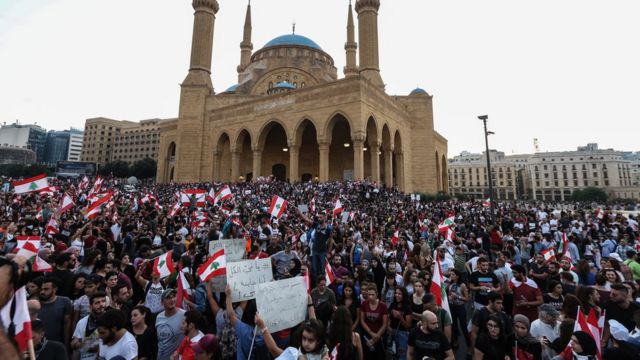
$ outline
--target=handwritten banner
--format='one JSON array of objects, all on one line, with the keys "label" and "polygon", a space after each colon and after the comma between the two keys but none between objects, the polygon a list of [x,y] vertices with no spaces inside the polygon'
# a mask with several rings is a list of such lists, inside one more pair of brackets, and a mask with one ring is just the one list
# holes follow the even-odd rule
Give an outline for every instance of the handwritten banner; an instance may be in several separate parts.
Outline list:
[{"label": "handwritten banner", "polygon": [[239,261],[243,259],[245,253],[246,247],[246,239],[229,239],[227,240],[214,240],[209,243],[209,253],[210,255],[223,248],[224,248],[227,263]]},{"label": "handwritten banner", "polygon": [[298,276],[293,278],[260,284],[256,286],[256,301],[257,311],[264,320],[270,332],[274,332],[293,327],[305,320],[307,312],[307,304],[308,300],[306,286],[303,277]]},{"label": "handwritten banner", "polygon": [[267,283],[273,281],[272,267],[270,258],[265,259],[247,260],[230,263],[227,262],[226,277],[227,282],[231,288],[233,302],[248,300],[256,298],[256,285]]}]

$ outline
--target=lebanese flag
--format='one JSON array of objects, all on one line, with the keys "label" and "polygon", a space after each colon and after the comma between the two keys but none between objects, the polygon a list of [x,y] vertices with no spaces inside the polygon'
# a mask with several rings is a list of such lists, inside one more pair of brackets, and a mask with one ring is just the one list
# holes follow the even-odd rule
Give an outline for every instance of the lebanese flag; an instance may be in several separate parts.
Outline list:
[{"label": "lebanese flag", "polygon": [[4,330],[8,337],[13,337],[17,344],[20,352],[25,352],[28,347],[28,343],[32,338],[31,322],[27,302],[27,296],[26,287],[23,286],[15,292],[13,298],[0,311],[0,316],[4,325]]},{"label": "lebanese flag", "polygon": [[65,193],[65,194],[61,200],[60,204],[57,210],[58,214],[60,215],[72,208],[75,205],[71,196]]},{"label": "lebanese flag", "polygon": [[53,270],[52,266],[47,262],[38,256],[36,255],[35,259],[32,265],[32,271],[35,272],[52,272]]},{"label": "lebanese flag", "polygon": [[16,236],[17,243],[16,247],[17,251],[17,255],[22,256],[29,259],[37,255],[37,253],[40,248],[40,236],[34,236],[30,237],[28,236]]},{"label": "lebanese flag", "polygon": [[36,192],[45,189],[49,187],[47,179],[46,174],[42,174],[37,176],[36,176],[19,181],[15,181],[11,183],[14,187],[14,193],[17,194]]},{"label": "lebanese flag", "polygon": [[487,199],[483,201],[482,206],[486,208],[492,207],[491,206],[491,200],[492,199],[488,198]]},{"label": "lebanese flag", "polygon": [[184,206],[191,206],[191,197],[195,195],[196,203],[196,207],[204,207],[206,203],[206,198],[207,194],[206,190],[194,189],[188,189],[179,193],[180,195],[180,200]]},{"label": "lebanese flag", "polygon": [[335,276],[333,271],[327,259],[325,259],[325,278],[328,286],[334,282],[335,278]]},{"label": "lebanese flag", "polygon": [[199,277],[202,281],[206,282],[214,277],[219,276],[226,275],[226,258],[224,253],[224,249],[221,249],[215,253],[203,264],[198,268],[197,272]]},{"label": "lebanese flag", "polygon": [[90,198],[91,196],[92,195],[99,192],[102,186],[103,181],[104,181],[101,177],[97,177],[94,182],[93,186],[89,193]]},{"label": "lebanese flag", "polygon": [[392,245],[395,247],[398,244],[399,240],[399,232],[397,229],[393,234],[391,238]]},{"label": "lebanese flag", "polygon": [[304,281],[307,288],[307,292],[309,296],[311,292],[311,284],[309,272],[307,271],[304,276]]},{"label": "lebanese flag", "polygon": [[430,293],[434,295],[436,304],[445,310],[451,317],[451,312],[449,308],[449,305],[443,277],[439,259],[436,255],[436,264],[435,264],[430,287]]},{"label": "lebanese flag", "polygon": [[56,220],[52,218],[48,223],[44,234],[47,235],[55,235],[59,233],[59,229],[58,224]]},{"label": "lebanese flag", "polygon": [[542,255],[543,255],[545,263],[547,263],[555,259],[556,255],[555,249],[553,247],[548,249],[546,249],[539,253]]},{"label": "lebanese flag", "polygon": [[44,209],[40,208],[37,213],[36,216],[36,220],[40,221],[40,222],[44,220],[43,214],[43,210]]},{"label": "lebanese flag", "polygon": [[455,240],[456,236],[455,237],[455,232],[452,228],[448,228],[447,230],[446,237],[445,235],[446,240],[452,241]]},{"label": "lebanese flag", "polygon": [[309,206],[309,213],[311,214],[315,214],[316,208],[315,195],[311,200]]},{"label": "lebanese flag", "polygon": [[342,213],[343,209],[341,202],[339,199],[336,199],[336,200],[333,211],[333,216],[334,218],[341,213]]},{"label": "lebanese flag", "polygon": [[602,209],[603,208],[599,207],[595,210],[595,214],[598,219],[602,219],[604,218],[604,214]]},{"label": "lebanese flag", "polygon": [[154,259],[153,268],[153,274],[159,274],[160,278],[164,278],[170,275],[175,271],[175,267],[172,258],[172,250],[159,256]]},{"label": "lebanese flag", "polygon": [[234,216],[231,221],[232,223],[233,224],[239,227],[243,227],[243,225],[240,219],[236,216]]},{"label": "lebanese flag", "polygon": [[[590,308],[589,319],[586,318],[580,307],[578,308],[575,325],[574,326],[574,331],[581,331],[585,332],[591,336],[596,344],[597,348],[597,358],[602,360],[601,349],[601,344],[602,330],[599,326],[598,321],[595,316],[595,312]],[[572,351],[569,343],[561,355],[566,359],[572,359]]]},{"label": "lebanese flag", "polygon": [[51,186],[38,191],[41,196],[43,195],[46,196],[54,196],[58,191],[59,190],[58,187],[52,186]]},{"label": "lebanese flag", "polygon": [[339,349],[340,343],[337,343],[333,350],[331,351],[330,358],[332,360],[337,360],[339,352]]},{"label": "lebanese flag", "polygon": [[106,195],[100,198],[89,206],[85,212],[85,217],[92,219],[96,217],[101,211],[101,208],[108,203],[111,199],[114,193],[110,192],[109,191]]},{"label": "lebanese flag", "polygon": [[225,185],[219,189],[214,195],[212,199],[210,195],[213,189],[211,189],[209,195],[210,201],[214,206],[220,203],[229,199],[233,198],[233,195],[230,189],[227,185]]},{"label": "lebanese flag", "polygon": [[84,191],[88,188],[89,184],[89,180],[87,176],[84,176],[82,180],[79,185],[79,189],[80,191]]},{"label": "lebanese flag", "polygon": [[284,213],[286,209],[287,205],[287,201],[284,199],[276,195],[272,196],[272,201],[270,207],[268,211],[270,214],[272,218],[274,218],[279,219]]},{"label": "lebanese flag", "polygon": [[180,202],[176,202],[173,206],[169,214],[170,217],[172,217],[176,216],[178,212],[179,212],[181,208],[181,204]]},{"label": "lebanese flag", "polygon": [[183,308],[183,300],[186,299],[191,301],[191,292],[192,290],[185,276],[183,271],[180,269],[178,272],[177,282],[177,286],[176,305],[179,308]]}]

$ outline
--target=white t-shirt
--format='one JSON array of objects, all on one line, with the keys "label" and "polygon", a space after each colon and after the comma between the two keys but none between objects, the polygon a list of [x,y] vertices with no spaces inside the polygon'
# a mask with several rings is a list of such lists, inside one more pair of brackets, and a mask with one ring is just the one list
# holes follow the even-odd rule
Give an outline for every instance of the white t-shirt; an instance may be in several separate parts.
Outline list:
[{"label": "white t-shirt", "polygon": [[96,346],[100,344],[100,338],[98,334],[97,326],[91,334],[86,335],[86,328],[89,320],[89,316],[85,316],[79,320],[75,328],[73,335],[73,337],[78,339],[83,342],[83,346],[79,349],[80,355],[80,360],[94,360],[96,356],[96,352],[89,352],[89,349]]},{"label": "white t-shirt", "polygon": [[132,360],[138,357],[138,348],[137,343],[134,336],[127,331],[116,343],[110,346],[104,345],[101,340],[99,350],[99,360],[109,360],[116,356],[121,356],[128,360]]}]

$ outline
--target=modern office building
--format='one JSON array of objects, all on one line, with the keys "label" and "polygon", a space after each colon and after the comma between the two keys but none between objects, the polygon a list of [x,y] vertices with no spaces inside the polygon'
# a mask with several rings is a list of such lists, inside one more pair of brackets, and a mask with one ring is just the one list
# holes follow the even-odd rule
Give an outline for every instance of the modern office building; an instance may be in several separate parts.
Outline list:
[{"label": "modern office building", "polygon": [[36,154],[36,162],[42,162],[44,158],[46,138],[47,133],[45,129],[35,124],[30,124],[24,125],[17,123],[6,125],[2,125],[0,128],[0,146],[4,146],[22,148],[33,150]]},{"label": "modern office building", "polygon": [[58,131],[50,130],[47,134],[45,147],[45,151],[43,161],[46,165],[50,166],[54,166],[59,161],[67,159],[68,150],[70,138],[70,133],[68,130],[62,131]]},{"label": "modern office building", "polygon": [[83,143],[83,134],[84,134],[83,130],[74,128],[72,127],[70,130],[70,134],[69,143],[66,160],[71,161],[80,161],[80,159]]}]

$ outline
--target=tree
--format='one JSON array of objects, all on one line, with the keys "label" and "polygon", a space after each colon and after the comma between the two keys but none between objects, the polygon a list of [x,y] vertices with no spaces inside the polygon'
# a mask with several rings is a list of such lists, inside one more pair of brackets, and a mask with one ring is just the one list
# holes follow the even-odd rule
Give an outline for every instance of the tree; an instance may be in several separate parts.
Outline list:
[{"label": "tree", "polygon": [[157,166],[156,161],[152,159],[147,157],[147,158],[135,162],[132,167],[132,174],[140,179],[152,178],[156,176]]},{"label": "tree", "polygon": [[100,175],[107,176],[112,175],[119,178],[130,177],[130,172],[129,165],[125,161],[119,160],[118,161],[112,162],[107,163],[99,168],[98,172]]},{"label": "tree", "polygon": [[573,192],[571,197],[573,201],[588,202],[607,202],[608,197],[607,193],[602,189],[594,187],[588,187],[583,189],[578,189]]},{"label": "tree", "polygon": [[49,176],[53,174],[52,170],[41,164],[32,164],[28,165],[14,164],[2,164],[0,167],[0,175],[5,176],[16,178],[20,178],[22,177],[26,178],[36,176],[44,173]]}]

